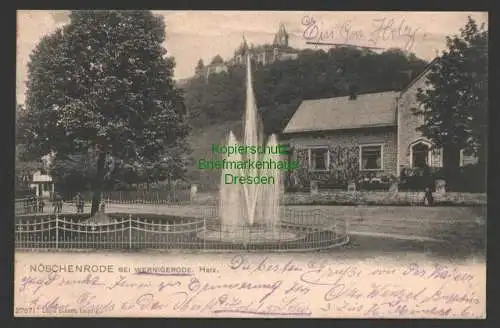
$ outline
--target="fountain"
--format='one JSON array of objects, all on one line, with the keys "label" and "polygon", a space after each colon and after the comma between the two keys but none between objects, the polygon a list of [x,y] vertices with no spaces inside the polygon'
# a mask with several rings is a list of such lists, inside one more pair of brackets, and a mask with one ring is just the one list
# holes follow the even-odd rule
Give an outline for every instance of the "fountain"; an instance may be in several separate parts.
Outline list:
[{"label": "fountain", "polygon": [[[280,198],[283,191],[283,181],[281,172],[277,169],[267,168],[248,168],[244,169],[224,168],[221,175],[219,209],[220,227],[219,231],[207,232],[202,236],[206,239],[213,239],[245,243],[251,243],[281,240],[293,240],[298,236],[292,232],[280,230]],[[246,103],[244,123],[243,143],[239,142],[231,130],[227,139],[227,145],[242,144],[246,146],[261,146],[264,150],[262,154],[258,151],[254,153],[243,154],[232,154],[226,155],[226,161],[258,160],[267,161],[271,160],[278,161],[281,155],[271,153],[265,149],[277,149],[278,141],[276,134],[270,135],[266,142],[261,121],[258,116],[253,87],[250,56],[247,57],[246,92]],[[226,174],[237,176],[250,176],[254,177],[261,176],[271,177],[275,183],[265,184],[226,184],[224,180]]]},{"label": "fountain", "polygon": [[[220,186],[217,222],[208,226],[205,219],[204,229],[196,234],[199,239],[203,240],[203,248],[208,249],[247,249],[251,250],[262,249],[268,250],[311,249],[321,249],[339,246],[348,242],[348,235],[337,224],[337,220],[321,215],[317,215],[313,209],[302,212],[287,208],[283,212],[280,202],[284,187],[282,174],[278,167],[265,166],[245,168],[223,165]],[[252,73],[250,56],[246,55],[246,102],[245,107],[243,140],[239,141],[233,132],[229,131],[227,139],[227,146],[237,145],[254,146],[264,150],[244,153],[227,153],[225,159],[226,164],[245,161],[276,162],[281,161],[277,136],[273,134],[266,138],[263,132],[263,126],[258,114],[252,82]],[[226,180],[226,175],[253,177],[270,177],[273,183],[265,183],[241,184]]]}]

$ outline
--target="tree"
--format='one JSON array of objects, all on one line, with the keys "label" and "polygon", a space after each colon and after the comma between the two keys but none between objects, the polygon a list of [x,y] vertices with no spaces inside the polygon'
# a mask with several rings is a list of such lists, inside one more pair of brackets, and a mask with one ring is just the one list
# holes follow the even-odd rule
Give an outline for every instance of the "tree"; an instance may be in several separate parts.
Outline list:
[{"label": "tree", "polygon": [[189,110],[191,122],[194,126],[199,126],[204,125],[208,122],[215,122],[226,119],[240,119],[244,108],[244,73],[244,69],[240,67],[232,67],[228,73],[224,72],[217,74],[210,75],[207,80],[202,76],[191,80],[187,85],[185,97],[185,103]]},{"label": "tree", "polygon": [[127,161],[142,163],[159,160],[166,146],[173,147],[184,139],[188,131],[185,120],[186,112],[181,92],[175,88],[172,75],[175,64],[173,58],[166,57],[166,51],[162,45],[165,38],[165,26],[161,17],[154,16],[150,11],[75,11],[71,12],[69,24],[49,35],[42,38],[32,54],[28,65],[27,102],[29,130],[25,135],[25,142],[31,155],[41,156],[54,151],[59,158],[92,150],[96,155],[95,165],[96,171],[92,184],[93,193],[91,215],[97,212],[106,171],[106,158],[110,156]]},{"label": "tree", "polygon": [[485,162],[486,153],[487,121],[488,86],[488,32],[484,25],[479,26],[470,16],[464,28],[460,29],[460,34],[446,38],[447,49],[431,70],[427,77],[426,88],[418,90],[417,99],[421,106],[415,109],[415,115],[420,115],[424,117],[424,123],[419,129],[425,136],[433,141],[437,147],[443,148],[443,165],[445,169],[453,169],[459,166],[459,151],[463,148],[466,154],[477,156],[480,162]]},{"label": "tree", "polygon": [[195,73],[197,73],[204,69],[204,63],[202,59],[199,59],[195,68]]},{"label": "tree", "polygon": [[29,126],[26,119],[27,114],[25,109],[21,104],[17,104],[16,109],[16,133],[15,138],[16,142],[15,163],[15,183],[16,190],[28,189],[33,175],[36,171],[43,171],[43,164],[40,158],[30,158],[25,150],[26,147],[23,143],[23,136],[28,128]]},{"label": "tree", "polygon": [[50,172],[53,179],[58,188],[58,191],[63,191],[66,193],[73,194],[77,191],[89,190],[92,181],[96,174],[96,162],[91,154],[81,153],[83,154],[74,154],[68,155],[63,158],[59,158],[56,156],[50,168]]},{"label": "tree", "polygon": [[222,64],[224,63],[223,58],[219,55],[217,55],[212,59],[211,64]]},{"label": "tree", "polygon": [[38,171],[43,171],[43,164],[41,160],[35,161],[27,161],[20,157],[24,152],[24,145],[20,144],[16,144],[16,149],[15,175],[15,190],[24,190],[28,189],[34,173]]}]

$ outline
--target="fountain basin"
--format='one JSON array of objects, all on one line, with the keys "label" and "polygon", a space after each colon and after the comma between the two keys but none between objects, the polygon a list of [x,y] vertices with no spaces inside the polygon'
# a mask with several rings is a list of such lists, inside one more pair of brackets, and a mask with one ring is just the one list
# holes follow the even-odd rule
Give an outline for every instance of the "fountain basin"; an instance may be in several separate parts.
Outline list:
[{"label": "fountain basin", "polygon": [[306,237],[306,233],[295,232],[279,229],[276,230],[262,227],[234,227],[229,230],[209,230],[203,231],[197,234],[198,238],[209,241],[216,241],[233,243],[244,244],[262,244],[272,242],[285,242],[301,240]]}]

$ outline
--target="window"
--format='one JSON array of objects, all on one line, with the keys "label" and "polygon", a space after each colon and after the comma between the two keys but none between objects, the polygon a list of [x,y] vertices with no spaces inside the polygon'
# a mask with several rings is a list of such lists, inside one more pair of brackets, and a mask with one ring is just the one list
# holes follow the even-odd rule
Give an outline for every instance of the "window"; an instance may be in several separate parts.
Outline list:
[{"label": "window", "polygon": [[[439,157],[439,153],[435,153],[435,155],[433,158],[431,148],[432,148],[432,144],[426,140],[418,140],[410,144],[410,166],[413,168],[423,168],[427,166],[432,166],[430,161],[439,161]],[[437,150],[434,151],[437,152]]]},{"label": "window", "polygon": [[365,171],[374,170],[382,170],[382,145],[364,145],[360,147],[360,169]]},{"label": "window", "polygon": [[316,148],[310,148],[308,154],[309,152],[309,170],[312,171],[328,171],[329,169],[330,160],[329,155],[329,149],[326,147],[320,147]]},{"label": "window", "polygon": [[427,166],[429,166],[429,146],[426,144],[420,142],[412,146],[412,167],[415,168],[423,168]]}]

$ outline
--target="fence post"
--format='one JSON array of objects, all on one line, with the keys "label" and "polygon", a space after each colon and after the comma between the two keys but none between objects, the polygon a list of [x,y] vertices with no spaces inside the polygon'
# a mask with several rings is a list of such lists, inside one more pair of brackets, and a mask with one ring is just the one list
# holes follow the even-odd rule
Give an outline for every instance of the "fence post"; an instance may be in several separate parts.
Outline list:
[{"label": "fence post", "polygon": [[129,215],[129,249],[133,248],[132,247],[132,217],[130,213]]},{"label": "fence post", "polygon": [[55,235],[56,233],[55,240],[55,248],[58,249],[59,230],[59,222],[58,213],[56,213],[55,222]]},{"label": "fence post", "polygon": [[205,252],[206,248],[206,244],[207,232],[206,219],[206,215],[203,215],[203,220],[204,230],[203,234],[204,232],[203,245],[203,249]]}]

